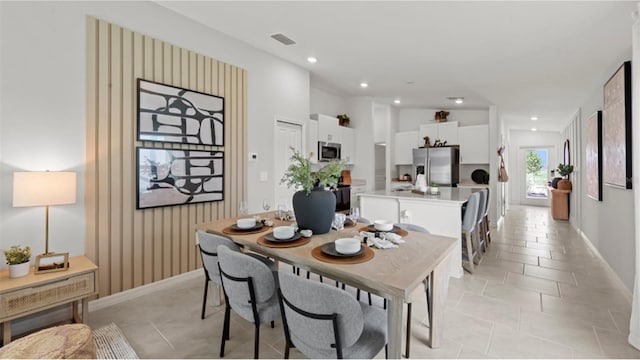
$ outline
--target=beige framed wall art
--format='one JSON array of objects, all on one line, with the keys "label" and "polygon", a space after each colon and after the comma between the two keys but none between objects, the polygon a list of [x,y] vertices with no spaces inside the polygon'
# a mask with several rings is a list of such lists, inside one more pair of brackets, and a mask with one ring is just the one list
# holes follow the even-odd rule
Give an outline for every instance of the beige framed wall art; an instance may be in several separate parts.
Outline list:
[{"label": "beige framed wall art", "polygon": [[631,111],[631,61],[623,64],[606,83],[604,87],[603,130],[603,178],[606,185],[627,189],[632,189],[632,174]]}]

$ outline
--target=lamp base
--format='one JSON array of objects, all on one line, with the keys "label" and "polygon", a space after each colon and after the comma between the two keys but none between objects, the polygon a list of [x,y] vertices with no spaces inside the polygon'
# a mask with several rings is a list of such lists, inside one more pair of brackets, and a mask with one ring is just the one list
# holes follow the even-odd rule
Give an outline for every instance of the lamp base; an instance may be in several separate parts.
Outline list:
[{"label": "lamp base", "polygon": [[37,274],[60,271],[64,271],[68,270],[69,265],[68,258],[70,253],[46,253],[37,256],[36,258],[35,269],[34,273]]}]

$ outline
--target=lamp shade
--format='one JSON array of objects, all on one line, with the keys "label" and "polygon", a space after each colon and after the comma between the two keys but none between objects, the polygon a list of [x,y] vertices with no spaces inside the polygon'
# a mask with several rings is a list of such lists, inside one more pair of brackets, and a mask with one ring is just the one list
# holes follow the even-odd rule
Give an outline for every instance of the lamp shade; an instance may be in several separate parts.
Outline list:
[{"label": "lamp shade", "polygon": [[13,177],[13,207],[23,207],[57,205],[72,204],[76,202],[76,187],[77,181],[75,172],[50,172],[14,172]]}]

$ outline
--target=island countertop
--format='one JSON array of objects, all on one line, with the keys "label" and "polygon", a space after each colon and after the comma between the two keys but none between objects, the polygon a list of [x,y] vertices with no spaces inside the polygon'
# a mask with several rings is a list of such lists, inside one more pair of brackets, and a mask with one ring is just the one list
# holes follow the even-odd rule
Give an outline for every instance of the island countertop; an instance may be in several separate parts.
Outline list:
[{"label": "island countertop", "polygon": [[469,188],[465,187],[465,188],[439,187],[440,195],[431,195],[427,194],[425,195],[414,193],[409,190],[396,191],[398,190],[390,191],[382,190],[366,192],[358,195],[359,196],[382,197],[402,199],[421,200],[428,202],[440,203],[444,202],[460,204],[466,202],[470,195],[474,192],[479,191],[479,189]]}]

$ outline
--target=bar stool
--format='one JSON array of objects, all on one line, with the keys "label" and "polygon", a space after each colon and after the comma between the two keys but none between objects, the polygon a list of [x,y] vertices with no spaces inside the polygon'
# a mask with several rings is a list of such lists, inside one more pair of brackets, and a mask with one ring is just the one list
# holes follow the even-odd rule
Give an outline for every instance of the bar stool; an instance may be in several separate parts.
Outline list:
[{"label": "bar stool", "polygon": [[468,264],[467,272],[473,273],[474,269],[474,260],[478,253],[477,235],[472,237],[472,232],[477,234],[476,230],[480,200],[480,192],[475,192],[469,196],[463,217],[462,228],[462,251],[463,261],[465,256]]}]

